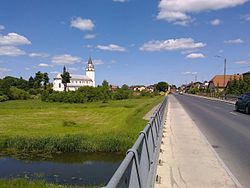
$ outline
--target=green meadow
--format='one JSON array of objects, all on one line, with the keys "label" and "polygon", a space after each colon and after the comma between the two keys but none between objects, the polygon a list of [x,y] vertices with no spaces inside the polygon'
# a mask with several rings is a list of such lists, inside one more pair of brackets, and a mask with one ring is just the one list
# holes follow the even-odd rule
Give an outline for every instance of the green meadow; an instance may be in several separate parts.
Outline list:
[{"label": "green meadow", "polygon": [[110,101],[107,103],[97,102],[80,104],[56,103],[43,102],[39,100],[25,100],[7,101],[0,104],[0,154],[26,153],[43,153],[78,152],[124,152],[133,144],[137,137],[139,132],[143,129],[147,122],[142,118],[146,113],[157,104],[162,101],[163,97],[157,96],[158,97]]}]

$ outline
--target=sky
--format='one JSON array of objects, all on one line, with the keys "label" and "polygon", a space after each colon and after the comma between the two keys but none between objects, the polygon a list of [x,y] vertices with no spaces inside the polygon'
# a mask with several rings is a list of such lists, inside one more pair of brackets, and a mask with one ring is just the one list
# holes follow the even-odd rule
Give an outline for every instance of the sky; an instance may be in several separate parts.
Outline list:
[{"label": "sky", "polygon": [[132,85],[148,85],[163,81],[179,86],[194,81],[210,81],[214,75],[223,74],[225,57],[227,62],[226,70],[227,74],[235,74],[250,71],[250,4],[249,0],[133,0],[39,0],[1,0],[0,5],[0,79],[8,75],[27,79],[39,71],[49,73],[51,83],[55,74],[61,72],[64,65],[71,74],[85,74],[86,63],[91,56],[95,66],[97,84],[101,84],[103,80],[107,80],[110,84],[119,85],[125,84]]}]

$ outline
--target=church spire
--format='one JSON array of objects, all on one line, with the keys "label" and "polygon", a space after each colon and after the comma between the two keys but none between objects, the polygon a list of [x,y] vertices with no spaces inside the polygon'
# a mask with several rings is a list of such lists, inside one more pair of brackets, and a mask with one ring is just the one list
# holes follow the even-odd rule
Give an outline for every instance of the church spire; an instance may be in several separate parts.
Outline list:
[{"label": "church spire", "polygon": [[86,71],[94,71],[94,65],[90,56],[87,64]]},{"label": "church spire", "polygon": [[64,64],[63,71],[64,74],[66,72],[66,68]]}]

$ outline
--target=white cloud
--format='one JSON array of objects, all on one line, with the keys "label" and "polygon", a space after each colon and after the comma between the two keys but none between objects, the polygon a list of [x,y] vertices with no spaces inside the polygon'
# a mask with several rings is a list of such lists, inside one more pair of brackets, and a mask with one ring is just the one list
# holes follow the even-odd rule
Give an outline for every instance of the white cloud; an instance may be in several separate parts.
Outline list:
[{"label": "white cloud", "polygon": [[182,72],[181,74],[186,75],[193,75],[197,74],[197,72],[193,72],[187,71],[186,72]]},{"label": "white cloud", "polygon": [[112,51],[118,51],[122,52],[127,50],[123,47],[113,44],[109,44],[109,45],[104,46],[106,45],[99,45],[95,48],[101,49],[99,50]]},{"label": "white cloud", "polygon": [[60,55],[52,57],[52,63],[59,65],[72,64],[78,63],[81,62],[81,58],[79,57],[75,57],[68,54],[62,54],[64,55]]},{"label": "white cloud", "polygon": [[229,44],[238,44],[243,43],[245,42],[241,39],[233,39],[235,40],[230,40],[224,41],[224,43]]},{"label": "white cloud", "polygon": [[28,67],[26,67],[25,70],[29,71],[31,69]]},{"label": "white cloud", "polygon": [[94,39],[96,36],[93,34],[86,34],[84,37],[84,39]]},{"label": "white cloud", "polygon": [[238,61],[234,62],[235,64],[246,65],[250,64],[250,61],[249,61],[241,60],[243,61]]},{"label": "white cloud", "polygon": [[248,1],[249,0],[161,0],[158,5],[159,11],[158,16],[157,14],[157,19],[163,19],[169,22],[176,23],[174,24],[186,25],[192,21],[193,20],[189,14],[192,13],[198,13],[203,11],[216,10],[233,7],[244,4],[244,3]]},{"label": "white cloud", "polygon": [[100,59],[94,59],[93,62],[94,65],[100,65],[105,63]]},{"label": "white cloud", "polygon": [[70,67],[67,69],[70,71],[78,71],[79,69],[78,68]]},{"label": "white cloud", "polygon": [[205,55],[201,53],[192,53],[188,55],[187,54],[186,58],[193,59],[201,58],[205,58]]},{"label": "white cloud", "polygon": [[215,19],[210,22],[212,24],[210,25],[217,26],[221,24],[221,20],[219,19]]},{"label": "white cloud", "polygon": [[61,72],[55,71],[51,71],[50,74],[57,74]]},{"label": "white cloud", "polygon": [[14,46],[0,46],[0,56],[17,56],[26,54],[24,51]]},{"label": "white cloud", "polygon": [[0,31],[4,30],[6,28],[2,25],[0,25]]},{"label": "white cloud", "polygon": [[11,46],[22,45],[31,44],[31,43],[27,38],[16,33],[9,33],[5,36],[1,36],[0,34],[0,45]]},{"label": "white cloud", "polygon": [[241,20],[242,19],[246,21],[250,21],[250,14],[246,14],[246,15],[241,16]]},{"label": "white cloud", "polygon": [[121,3],[128,2],[128,0],[113,0],[113,2],[120,2]]},{"label": "white cloud", "polygon": [[197,49],[206,46],[206,44],[201,42],[197,42],[196,44],[192,38],[181,38],[179,39],[169,39],[164,41],[154,40],[148,42],[142,45],[140,48],[141,51],[158,51],[165,50],[169,51],[180,50]]},{"label": "white cloud", "polygon": [[85,45],[82,47],[87,48],[93,48],[93,46],[91,45]]},{"label": "white cloud", "polygon": [[43,63],[41,63],[37,66],[42,67],[49,67],[50,65]]},{"label": "white cloud", "polygon": [[2,68],[0,67],[0,71],[1,73],[6,72],[12,71],[10,70],[12,69]]},{"label": "white cloud", "polygon": [[30,53],[29,56],[32,57],[43,57],[44,58],[49,57],[49,54],[45,53]]},{"label": "white cloud", "polygon": [[79,29],[83,31],[88,30],[92,30],[94,27],[94,22],[93,24],[92,20],[88,19],[84,19],[80,17],[78,17],[71,20],[71,27],[73,27]]}]

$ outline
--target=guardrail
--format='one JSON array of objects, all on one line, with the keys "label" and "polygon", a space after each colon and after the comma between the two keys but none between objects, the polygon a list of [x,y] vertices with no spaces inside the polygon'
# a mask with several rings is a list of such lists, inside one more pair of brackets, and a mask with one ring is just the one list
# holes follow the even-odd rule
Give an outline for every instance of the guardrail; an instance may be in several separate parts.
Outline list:
[{"label": "guardrail", "polygon": [[164,120],[164,115],[167,103],[167,96],[160,106],[156,110],[150,120],[146,126],[143,131],[140,132],[138,138],[132,148],[128,150],[126,156],[105,188],[121,188],[119,187],[126,188],[130,187],[133,188],[148,188],[153,187],[154,183],[157,164],[158,156],[159,156],[161,140],[162,136]]}]

